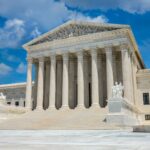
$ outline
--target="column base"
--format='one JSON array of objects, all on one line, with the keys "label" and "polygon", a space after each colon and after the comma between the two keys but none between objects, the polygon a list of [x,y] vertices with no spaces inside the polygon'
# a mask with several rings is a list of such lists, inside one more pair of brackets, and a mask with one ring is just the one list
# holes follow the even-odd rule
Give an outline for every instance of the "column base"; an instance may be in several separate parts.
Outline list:
[{"label": "column base", "polygon": [[51,106],[45,111],[52,111],[57,110],[55,106]]},{"label": "column base", "polygon": [[86,109],[84,105],[76,105],[78,106],[74,109],[79,110],[85,110]]},{"label": "column base", "polygon": [[43,107],[36,107],[35,111],[44,111]]},{"label": "column base", "polygon": [[91,109],[100,109],[100,105],[97,103],[93,103],[90,108]]},{"label": "column base", "polygon": [[63,106],[59,109],[64,110],[70,110],[69,106],[67,105],[61,105]]}]

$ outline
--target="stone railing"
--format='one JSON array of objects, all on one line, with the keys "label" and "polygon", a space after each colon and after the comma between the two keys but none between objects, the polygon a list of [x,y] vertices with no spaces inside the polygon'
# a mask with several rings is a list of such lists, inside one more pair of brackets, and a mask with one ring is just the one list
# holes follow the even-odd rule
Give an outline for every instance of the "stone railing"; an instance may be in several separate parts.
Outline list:
[{"label": "stone railing", "polygon": [[121,98],[111,98],[108,102],[108,106],[109,112],[107,116],[107,122],[110,123],[123,126],[131,126],[139,124],[138,115],[140,114],[140,110],[133,104],[128,101],[127,99]]}]

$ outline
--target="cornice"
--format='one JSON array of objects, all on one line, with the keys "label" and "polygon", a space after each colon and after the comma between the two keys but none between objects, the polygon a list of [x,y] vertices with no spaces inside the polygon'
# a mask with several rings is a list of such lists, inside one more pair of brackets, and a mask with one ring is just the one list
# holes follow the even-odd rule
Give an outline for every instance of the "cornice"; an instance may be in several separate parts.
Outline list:
[{"label": "cornice", "polygon": [[126,36],[126,30],[124,29],[119,29],[121,30],[113,31],[109,31],[101,33],[96,33],[85,35],[80,36],[76,37],[72,37],[65,39],[57,40],[49,42],[43,43],[38,45],[32,46],[29,47],[29,53],[34,51],[39,51],[48,49],[50,50],[59,48],[67,46],[76,45],[80,45],[82,43],[87,43],[92,42],[90,43],[96,42],[110,40],[108,39],[122,38]]},{"label": "cornice", "polygon": [[[26,82],[21,82],[23,83],[18,83],[8,84],[4,84],[0,85],[0,90],[8,89],[11,88],[15,88],[26,87]],[[32,85],[34,85],[34,82],[32,82]]]},{"label": "cornice", "polygon": [[72,20],[70,21],[69,21],[59,26],[54,29],[53,29],[50,31],[42,35],[35,39],[34,39],[31,41],[23,45],[23,46],[28,52],[28,46],[31,45],[36,42],[48,37],[49,36],[54,33],[57,32],[62,29],[66,28],[67,26],[78,25],[86,26],[87,28],[87,26],[92,27],[92,26],[97,27],[106,28],[110,29],[109,28],[117,29],[122,28],[130,28],[130,26],[128,25],[112,24],[108,23],[110,24],[106,23],[96,23],[84,21],[78,21]]}]

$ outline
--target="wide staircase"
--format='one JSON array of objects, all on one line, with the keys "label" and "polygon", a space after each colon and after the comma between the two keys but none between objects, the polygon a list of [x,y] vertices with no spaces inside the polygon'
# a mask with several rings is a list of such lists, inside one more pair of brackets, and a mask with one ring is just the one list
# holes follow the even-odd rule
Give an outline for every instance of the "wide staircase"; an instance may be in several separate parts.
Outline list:
[{"label": "wide staircase", "polygon": [[88,129],[115,129],[117,128],[106,123],[106,115],[108,112],[107,108],[95,108],[83,109],[77,108],[75,109],[63,109],[57,110],[35,111],[28,112],[24,114],[17,115],[16,117],[12,118],[10,118],[0,123],[0,129],[21,129],[19,130],[26,129],[60,129],[68,130],[75,129],[79,130]]}]

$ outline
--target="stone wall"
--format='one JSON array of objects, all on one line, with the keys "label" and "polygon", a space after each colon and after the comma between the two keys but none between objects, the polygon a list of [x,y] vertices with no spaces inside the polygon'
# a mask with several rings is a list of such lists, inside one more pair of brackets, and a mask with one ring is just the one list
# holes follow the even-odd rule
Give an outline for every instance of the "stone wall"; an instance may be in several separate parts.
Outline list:
[{"label": "stone wall", "polygon": [[149,97],[150,95],[150,69],[142,69],[144,70],[139,70],[136,75],[137,81],[137,95],[136,104],[138,108],[139,108],[142,113],[141,115],[141,119],[144,121],[145,120],[145,116],[146,114],[150,115],[150,104],[148,105],[144,105],[143,100],[143,93],[149,93]]},{"label": "stone wall", "polygon": [[0,85],[0,93],[2,92],[6,97],[6,101],[5,103],[9,105],[23,106],[24,108],[25,104],[25,100],[26,88],[26,83],[17,83],[15,84],[10,84]]}]

